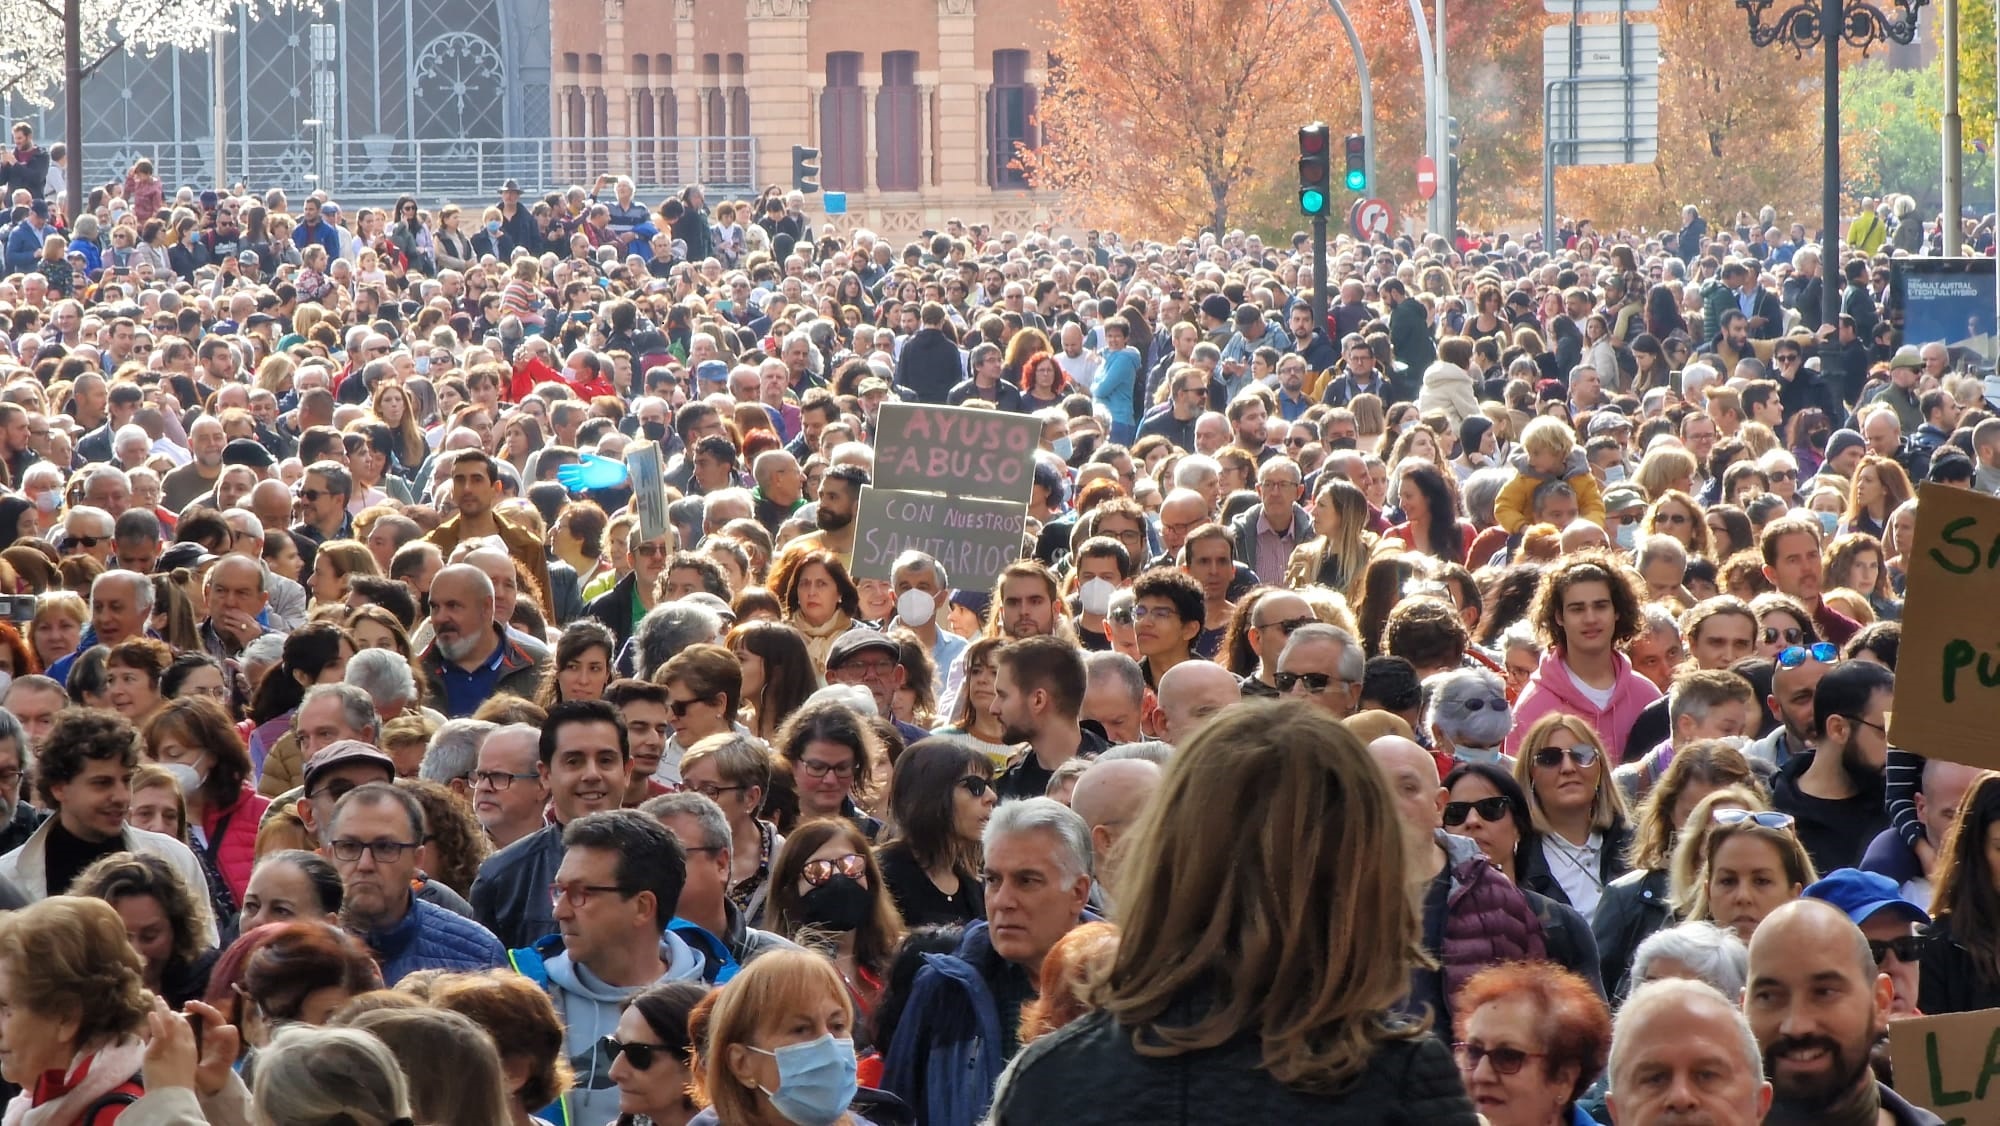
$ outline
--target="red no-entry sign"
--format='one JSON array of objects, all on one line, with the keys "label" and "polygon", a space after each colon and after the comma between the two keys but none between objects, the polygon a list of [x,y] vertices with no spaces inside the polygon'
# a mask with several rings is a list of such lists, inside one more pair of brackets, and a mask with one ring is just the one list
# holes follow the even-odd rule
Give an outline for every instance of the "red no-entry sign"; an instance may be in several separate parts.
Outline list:
[{"label": "red no-entry sign", "polygon": [[1428,200],[1435,196],[1437,187],[1435,162],[1429,155],[1419,157],[1416,168],[1416,180],[1418,193],[1421,198]]}]

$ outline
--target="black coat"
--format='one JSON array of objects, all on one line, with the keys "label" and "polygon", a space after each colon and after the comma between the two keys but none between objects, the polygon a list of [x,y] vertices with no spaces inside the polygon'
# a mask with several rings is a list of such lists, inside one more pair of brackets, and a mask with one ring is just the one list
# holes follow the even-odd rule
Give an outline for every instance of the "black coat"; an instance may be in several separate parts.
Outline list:
[{"label": "black coat", "polygon": [[1940,919],[1933,927],[1921,958],[1918,1007],[1925,1015],[1933,1016],[2000,1007],[2000,979],[1992,960],[1993,939],[1976,943],[1985,949],[1986,965],[1983,972],[1973,953],[1953,937],[1949,919]]},{"label": "black coat", "polygon": [[944,405],[952,389],[965,378],[963,360],[956,345],[939,328],[921,328],[905,341],[899,354],[894,372],[893,383],[906,398],[933,405]]},{"label": "black coat", "polygon": [[[1538,841],[1524,844],[1520,852],[1521,860],[1516,880],[1520,887],[1538,893],[1566,906],[1573,906],[1549,867]],[[1631,826],[1621,824],[1604,833],[1604,843],[1600,854],[1599,877],[1607,887],[1628,870],[1625,857],[1632,835]]]},{"label": "black coat", "polygon": [[1672,910],[1669,900],[1669,879],[1666,870],[1633,870],[1608,884],[1591,924],[1600,962],[1601,976],[1613,1002],[1621,1000],[1629,991],[1633,958],[1639,945],[1654,933],[1671,924]]},{"label": "black coat", "polygon": [[598,620],[614,633],[621,650],[634,632],[633,612],[637,604],[637,585],[636,572],[632,572],[618,580],[612,589],[585,603],[584,616]]}]

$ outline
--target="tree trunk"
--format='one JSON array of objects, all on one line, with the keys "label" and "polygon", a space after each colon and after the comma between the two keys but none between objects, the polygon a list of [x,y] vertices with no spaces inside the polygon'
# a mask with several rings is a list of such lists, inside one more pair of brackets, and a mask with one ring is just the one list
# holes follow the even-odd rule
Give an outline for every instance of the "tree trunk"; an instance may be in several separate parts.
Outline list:
[{"label": "tree trunk", "polygon": [[65,207],[69,223],[73,224],[82,212],[84,203],[85,173],[83,134],[83,66],[81,54],[81,21],[80,0],[63,0],[63,28],[65,124],[67,197]]}]

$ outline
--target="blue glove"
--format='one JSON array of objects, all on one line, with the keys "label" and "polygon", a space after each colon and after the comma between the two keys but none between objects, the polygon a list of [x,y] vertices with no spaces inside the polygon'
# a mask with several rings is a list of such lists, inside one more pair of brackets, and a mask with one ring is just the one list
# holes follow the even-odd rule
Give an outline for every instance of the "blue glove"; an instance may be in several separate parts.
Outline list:
[{"label": "blue glove", "polygon": [[614,488],[624,485],[628,479],[628,470],[623,462],[584,452],[579,462],[560,466],[557,470],[558,482],[573,492]]}]

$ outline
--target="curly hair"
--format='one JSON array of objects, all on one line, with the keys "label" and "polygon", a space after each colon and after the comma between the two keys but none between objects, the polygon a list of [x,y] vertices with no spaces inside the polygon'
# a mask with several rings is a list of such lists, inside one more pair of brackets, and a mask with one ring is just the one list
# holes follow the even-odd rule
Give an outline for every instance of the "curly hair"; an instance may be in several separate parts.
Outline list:
[{"label": "curly hair", "polygon": [[152,897],[173,930],[173,947],[169,962],[183,967],[193,964],[206,951],[205,928],[210,916],[206,896],[197,894],[164,857],[149,853],[121,852],[102,857],[85,868],[72,883],[71,894],[103,900],[115,907],[120,900],[136,897]]},{"label": "curly hair", "polygon": [[438,863],[438,870],[427,873],[462,896],[469,896],[472,883],[491,849],[489,841],[469,808],[443,784],[416,778],[398,778],[393,785],[414,797],[423,808],[429,846]]},{"label": "curly hair", "polygon": [[1607,587],[1614,611],[1611,644],[1621,649],[1639,636],[1644,627],[1639,594],[1630,574],[1611,556],[1602,552],[1584,552],[1559,560],[1544,571],[1529,615],[1545,645],[1558,648],[1565,645],[1562,617],[1562,601],[1571,586],[1585,582],[1599,582]]},{"label": "curly hair", "polygon": [[88,760],[117,762],[128,773],[137,766],[140,758],[140,733],[128,720],[114,712],[101,709],[73,708],[59,711],[37,757],[35,775],[36,791],[45,805],[55,808],[61,805],[54,792],[56,786],[65,785],[82,773]]},{"label": "curly hair", "polygon": [[1527,1000],[1543,1024],[1542,1046],[1544,1071],[1551,1079],[1567,1066],[1576,1070],[1565,1113],[1602,1072],[1608,1059],[1612,1028],[1609,1008],[1585,980],[1565,969],[1545,962],[1513,962],[1487,967],[1468,980],[1450,1004],[1456,1018],[1455,1034],[1462,1038],[1471,1015],[1485,1004],[1516,999]]}]

